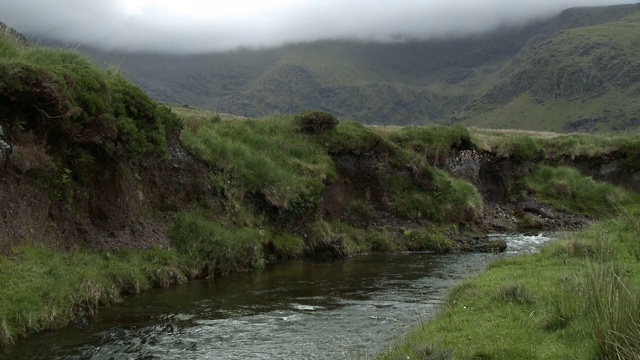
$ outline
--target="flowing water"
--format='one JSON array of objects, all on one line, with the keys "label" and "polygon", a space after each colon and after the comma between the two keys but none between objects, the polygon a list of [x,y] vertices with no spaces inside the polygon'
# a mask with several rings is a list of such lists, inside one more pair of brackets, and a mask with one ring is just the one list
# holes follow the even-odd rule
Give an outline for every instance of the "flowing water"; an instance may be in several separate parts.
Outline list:
[{"label": "flowing water", "polygon": [[457,281],[477,273],[490,261],[500,256],[531,251],[551,237],[543,234],[493,235],[508,240],[507,254],[429,254],[369,255],[329,262],[301,260],[281,264],[267,265],[264,269],[206,280],[200,280],[169,288],[155,289],[128,298],[122,303],[101,311],[96,318],[55,331],[38,334],[0,351],[0,358],[15,359],[329,359],[350,359],[375,353],[393,344],[394,340],[407,332],[412,325],[433,315],[448,288]]}]

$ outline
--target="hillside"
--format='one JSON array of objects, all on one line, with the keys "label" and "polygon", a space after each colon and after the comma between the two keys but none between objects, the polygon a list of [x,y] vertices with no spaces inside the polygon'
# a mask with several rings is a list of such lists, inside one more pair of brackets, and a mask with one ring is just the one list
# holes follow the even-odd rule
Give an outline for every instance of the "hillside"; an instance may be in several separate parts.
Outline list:
[{"label": "hillside", "polygon": [[638,129],[640,104],[640,14],[633,14],[613,22],[561,31],[548,40],[535,47],[514,72],[470,105],[453,120],[470,125],[484,127],[525,129],[566,132],[577,131],[624,131]]},{"label": "hillside", "polygon": [[[466,107],[490,90],[490,94],[498,93],[514,72],[526,72],[522,67],[532,62],[531,56],[539,57],[545,47],[554,52],[547,43],[550,39],[563,30],[600,25],[603,32],[609,31],[607,23],[619,21],[622,17],[640,11],[640,7],[632,4],[606,7],[569,9],[553,18],[519,27],[503,28],[475,37],[389,43],[364,43],[348,41],[319,41],[311,43],[294,44],[272,49],[241,49],[234,52],[185,56],[156,54],[110,53],[79,47],[105,68],[114,64],[132,80],[159,101],[177,104],[187,104],[220,112],[248,116],[262,116],[278,113],[295,113],[311,109],[327,110],[339,117],[370,124],[415,124],[434,123],[453,117],[459,120],[470,119],[471,124],[494,126],[473,114],[487,110],[481,105]],[[575,125],[551,127],[556,130],[578,129],[580,123],[594,121],[577,117],[567,120]],[[566,59],[557,61],[569,63],[577,50],[568,47],[555,55]],[[520,125],[507,123],[500,125],[526,128],[533,116],[522,120]],[[597,43],[605,52],[609,42],[601,40]],[[609,128],[622,129],[629,126],[622,123]],[[529,75],[536,76],[538,69],[530,67]],[[481,98],[476,104],[486,102]],[[486,113],[488,119],[494,113]]]}]

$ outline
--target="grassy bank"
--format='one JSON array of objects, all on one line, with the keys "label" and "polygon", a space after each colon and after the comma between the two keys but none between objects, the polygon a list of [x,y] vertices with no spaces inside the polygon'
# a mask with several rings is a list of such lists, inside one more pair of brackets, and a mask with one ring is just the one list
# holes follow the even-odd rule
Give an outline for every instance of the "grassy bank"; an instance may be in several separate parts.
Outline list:
[{"label": "grassy bank", "polygon": [[450,291],[437,317],[419,326],[393,349],[379,356],[380,359],[537,359],[638,358],[640,354],[640,225],[636,212],[593,224],[587,229],[569,235],[544,247],[540,253],[504,258],[494,262],[479,276],[460,283]]},{"label": "grassy bank", "polygon": [[153,287],[164,287],[184,282],[195,277],[215,276],[233,271],[241,271],[261,266],[263,259],[263,247],[266,237],[251,227],[226,228],[196,212],[183,212],[176,217],[169,230],[174,243],[170,249],[156,247],[144,250],[136,249],[121,249],[117,251],[89,251],[78,248],[68,252],[63,252],[41,247],[25,246],[16,248],[10,256],[0,256],[0,311],[0,345],[12,344],[18,337],[25,337],[31,333],[58,328],[84,317],[90,317],[100,308],[121,300],[123,296],[137,293]]}]

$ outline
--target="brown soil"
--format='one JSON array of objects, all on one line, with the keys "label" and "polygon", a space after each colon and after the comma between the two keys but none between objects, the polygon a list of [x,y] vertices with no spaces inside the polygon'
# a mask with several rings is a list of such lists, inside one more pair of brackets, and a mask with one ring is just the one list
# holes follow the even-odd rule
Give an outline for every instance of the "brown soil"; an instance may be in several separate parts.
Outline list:
[{"label": "brown soil", "polygon": [[[52,176],[46,149],[29,136],[7,139],[13,150],[13,156],[0,156],[0,252],[7,254],[15,246],[22,244],[37,244],[65,250],[78,246],[94,249],[115,249],[123,247],[147,248],[152,245],[170,246],[166,228],[177,211],[197,205],[216,209],[220,201],[208,179],[209,168],[180,146],[178,133],[169,138],[169,157],[154,156],[139,164],[125,162],[93,164],[89,175],[81,181],[75,178],[71,188],[66,188],[60,174]],[[535,164],[519,164],[491,153],[465,150],[450,154],[445,166],[453,175],[471,181],[480,191],[484,200],[484,211],[480,219],[460,226],[458,232],[447,232],[457,243],[459,249],[474,249],[486,239],[483,233],[513,231],[524,228],[573,229],[587,224],[588,218],[556,210],[514,190],[515,180],[530,171]],[[411,168],[403,169],[389,163],[389,155],[372,151],[358,154],[333,154],[339,178],[326,187],[320,213],[303,217],[295,223],[286,224],[288,216],[273,214],[274,227],[285,226],[296,232],[303,232],[306,224],[319,216],[323,219],[338,219],[359,228],[376,227],[398,232],[429,226],[426,220],[407,218],[396,213],[391,205],[390,190],[384,179],[391,172],[403,171],[411,173]],[[268,216],[273,210],[266,207],[262,209]],[[604,165],[595,161],[600,170]],[[30,156],[15,156],[21,152]]]},{"label": "brown soil", "polygon": [[15,156],[17,149],[34,146],[29,137],[13,144],[14,156],[4,158],[0,167],[0,251],[6,254],[15,246],[23,244],[40,245],[61,249],[68,249],[78,246],[94,249],[115,249],[123,247],[147,248],[152,245],[169,246],[166,227],[171,217],[178,209],[185,208],[196,201],[207,189],[207,167],[184,150],[178,142],[178,137],[175,133],[170,140],[170,158],[153,157],[138,165],[125,162],[92,164],[89,176],[66,187],[59,174],[55,175],[48,173],[41,160],[32,159],[30,167],[24,165],[25,159]]}]

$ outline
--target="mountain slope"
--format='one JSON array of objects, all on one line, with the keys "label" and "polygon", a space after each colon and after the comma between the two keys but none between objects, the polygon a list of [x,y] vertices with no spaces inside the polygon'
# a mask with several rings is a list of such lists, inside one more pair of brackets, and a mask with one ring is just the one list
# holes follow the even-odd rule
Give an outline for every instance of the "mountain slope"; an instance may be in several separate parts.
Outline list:
[{"label": "mountain slope", "polygon": [[[133,81],[158,100],[171,103],[194,105],[216,111],[254,117],[283,112],[294,113],[310,109],[320,109],[363,123],[392,124],[418,124],[438,122],[455,114],[455,121],[471,119],[472,123],[492,125],[477,118],[475,111],[487,113],[481,97],[488,91],[494,93],[524,67],[547,41],[560,31],[610,23],[640,11],[636,4],[604,7],[568,9],[556,17],[522,26],[498,29],[491,33],[473,37],[391,43],[370,43],[331,40],[289,45],[272,49],[243,49],[232,52],[184,56],[156,54],[107,53],[89,49],[83,49],[98,63],[105,67],[115,63]],[[527,128],[531,117],[524,117],[520,124],[499,124]],[[563,126],[546,126],[558,130]],[[471,108],[466,106],[479,98]],[[515,109],[508,116],[518,115]],[[538,70],[532,68],[531,77]],[[466,107],[465,113],[456,113]],[[583,118],[570,119],[577,122]]]},{"label": "mountain slope", "polygon": [[640,126],[638,115],[640,107],[640,14],[633,14],[611,23],[565,30],[558,33],[549,40],[536,47],[528,58],[509,76],[465,109],[455,120],[471,125],[487,127],[558,131],[622,131]]}]

